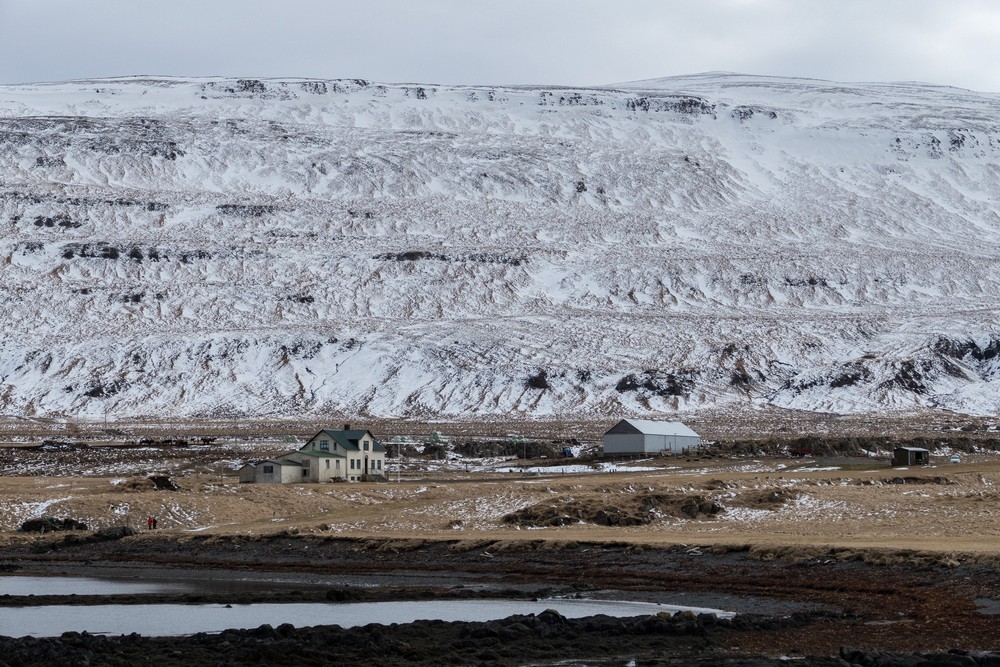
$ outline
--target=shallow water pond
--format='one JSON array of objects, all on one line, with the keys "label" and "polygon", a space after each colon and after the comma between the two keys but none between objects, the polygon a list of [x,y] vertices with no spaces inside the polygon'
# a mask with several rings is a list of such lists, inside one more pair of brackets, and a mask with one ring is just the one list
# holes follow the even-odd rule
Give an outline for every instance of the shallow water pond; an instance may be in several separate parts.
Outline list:
[{"label": "shallow water pond", "polygon": [[662,605],[653,603],[571,599],[523,600],[449,600],[357,603],[298,603],[234,605],[184,605],[174,604],[77,606],[59,605],[12,608],[0,608],[0,635],[13,637],[28,636],[56,636],[68,631],[115,635],[137,633],[148,636],[175,636],[237,628],[254,628],[263,624],[278,625],[288,622],[298,627],[320,625],[360,626],[372,623],[409,623],[417,620],[484,621],[499,619],[515,614],[537,614],[552,608],[567,617],[580,617],[601,614],[620,617],[645,615],[689,609],[696,612],[714,612],[726,617],[734,614],[719,610]]}]

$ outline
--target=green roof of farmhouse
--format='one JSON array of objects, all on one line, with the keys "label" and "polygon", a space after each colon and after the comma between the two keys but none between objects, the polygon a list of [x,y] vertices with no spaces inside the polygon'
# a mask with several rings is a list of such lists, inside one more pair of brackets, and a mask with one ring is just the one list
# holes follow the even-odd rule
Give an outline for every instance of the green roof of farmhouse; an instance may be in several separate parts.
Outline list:
[{"label": "green roof of farmhouse", "polygon": [[295,454],[319,458],[346,458],[346,455],[332,452],[324,451],[304,450],[300,450]]},{"label": "green roof of farmhouse", "polygon": [[[343,430],[337,430],[323,429],[319,434],[325,434],[347,450],[360,450],[359,442],[364,437],[371,434],[368,430],[359,429]],[[379,452],[387,452],[386,448],[372,435],[372,451]]]}]

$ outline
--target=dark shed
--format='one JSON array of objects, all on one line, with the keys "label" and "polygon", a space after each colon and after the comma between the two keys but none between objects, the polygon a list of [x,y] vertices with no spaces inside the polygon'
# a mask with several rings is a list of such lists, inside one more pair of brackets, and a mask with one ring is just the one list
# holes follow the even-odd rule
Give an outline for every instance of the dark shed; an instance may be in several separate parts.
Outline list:
[{"label": "dark shed", "polygon": [[924,465],[929,463],[929,450],[921,448],[911,447],[896,447],[893,453],[892,466],[896,467],[916,465]]}]

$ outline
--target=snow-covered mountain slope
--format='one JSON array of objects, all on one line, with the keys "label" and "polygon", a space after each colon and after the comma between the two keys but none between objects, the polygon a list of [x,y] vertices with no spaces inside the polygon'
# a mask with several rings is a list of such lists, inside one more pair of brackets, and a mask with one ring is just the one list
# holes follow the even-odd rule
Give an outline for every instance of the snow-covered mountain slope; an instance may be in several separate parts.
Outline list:
[{"label": "snow-covered mountain slope", "polygon": [[63,415],[80,417],[333,415],[591,417],[767,404],[816,411],[855,412],[941,408],[983,414],[1000,411],[1000,165],[1000,96],[918,84],[841,84],[822,81],[708,74],[589,89],[388,85],[351,81],[132,78],[0,87],[0,411],[9,415]]}]

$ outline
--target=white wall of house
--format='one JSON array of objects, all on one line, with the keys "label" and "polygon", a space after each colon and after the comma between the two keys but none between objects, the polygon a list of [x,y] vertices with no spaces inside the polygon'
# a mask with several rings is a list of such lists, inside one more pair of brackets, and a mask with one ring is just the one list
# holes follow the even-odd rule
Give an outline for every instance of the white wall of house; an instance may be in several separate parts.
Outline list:
[{"label": "white wall of house", "polygon": [[334,479],[343,479],[346,466],[346,458],[342,457],[318,457],[315,459],[317,467],[317,482],[328,482]]},{"label": "white wall of house", "polygon": [[343,479],[346,466],[346,457],[342,456],[313,456],[303,453],[296,453],[295,458],[303,462],[303,466],[308,465],[310,472],[309,479],[304,481],[323,483],[339,478]]},{"label": "white wall of house", "polygon": [[[348,481],[359,481],[365,475],[385,475],[385,451],[374,451],[375,438],[370,432],[366,432],[364,436],[358,440],[358,450],[346,449],[324,433],[318,434],[305,443],[299,451],[314,451],[318,453],[341,454],[345,457],[342,461],[341,473],[332,476],[344,478]],[[318,479],[315,481],[328,481],[328,479]],[[332,469],[337,463],[331,463]]]},{"label": "white wall of house", "polygon": [[299,478],[293,481],[300,482],[326,483],[334,479],[349,479],[346,475],[350,472],[346,455],[330,456],[313,456],[301,450],[287,454],[282,458],[298,462],[302,470],[308,474],[300,474]]},{"label": "white wall of house", "polygon": [[363,475],[385,475],[385,452],[360,451],[362,452],[352,452],[350,458],[351,463],[348,464],[348,472],[353,479],[349,479],[349,481],[358,481]]}]

